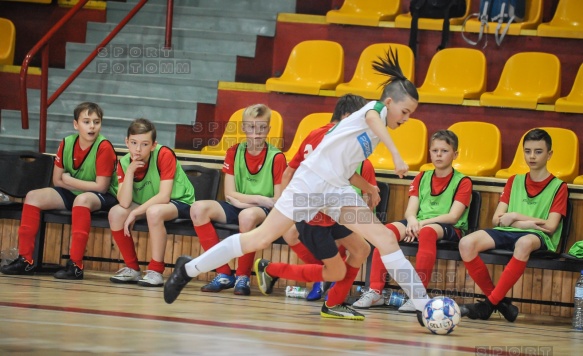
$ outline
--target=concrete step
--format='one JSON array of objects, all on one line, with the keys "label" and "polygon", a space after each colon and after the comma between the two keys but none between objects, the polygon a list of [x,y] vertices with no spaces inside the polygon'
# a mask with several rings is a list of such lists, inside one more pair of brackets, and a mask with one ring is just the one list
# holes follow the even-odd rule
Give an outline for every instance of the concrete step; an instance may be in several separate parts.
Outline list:
[{"label": "concrete step", "polygon": [[[89,89],[102,94],[129,95],[133,96],[154,97],[164,99],[185,100],[212,104],[216,103],[217,93],[217,81],[192,79],[188,78],[174,78],[171,80],[158,76],[123,74],[101,74],[88,72],[86,71],[78,76],[64,92],[81,92]],[[71,75],[72,71],[61,69],[51,69],[49,77],[49,93],[52,94]]]},{"label": "concrete step", "polygon": [[[209,8],[237,10],[250,10],[277,13],[281,12],[290,13],[295,13],[296,5],[296,0],[212,0],[174,0],[174,7],[194,7]],[[164,6],[167,4],[167,0],[149,0],[147,4],[154,4]],[[137,4],[140,0],[126,0],[126,3]]]},{"label": "concrete step", "polygon": [[[192,101],[181,100],[163,99],[151,97],[131,96],[125,96],[84,91],[85,92],[71,92],[63,93],[49,108],[49,113],[61,113],[70,114],[77,105],[82,102],[89,101],[96,102],[103,108],[104,112],[117,117],[127,117],[136,118],[143,117],[155,121],[167,121],[176,124],[192,124],[196,117],[196,102]],[[40,112],[40,91],[36,91],[29,92],[29,110],[33,112]]]},{"label": "concrete step", "polygon": [[[172,80],[176,78],[222,81],[234,81],[236,69],[236,57],[232,55],[222,55],[173,50],[173,57],[170,61],[162,59],[145,59],[130,63],[130,59],[95,58],[84,71],[105,74],[124,74],[141,75],[145,72],[151,76],[157,76]],[[66,50],[66,69],[75,70],[96,47],[92,44],[67,43]]]},{"label": "concrete step", "polygon": [[[0,147],[4,147],[4,139],[19,137],[23,140],[30,141],[24,145],[32,145],[33,149],[37,149],[38,145],[39,123],[40,112],[29,111],[29,130],[22,129],[20,115],[20,111],[3,110],[2,126],[2,130],[0,134]],[[75,133],[72,123],[73,117],[73,110],[69,113],[58,113],[51,109],[48,114],[47,127],[47,152],[56,152],[59,142],[66,136]],[[116,117],[110,116],[104,109],[104,118],[102,126],[101,133],[111,141],[115,147],[120,147],[125,148],[125,138],[128,126],[133,121],[134,117]],[[157,133],[157,141],[162,144],[174,147],[176,124],[162,120],[151,120],[156,127]],[[57,144],[49,150],[49,142]]]},{"label": "concrete step", "polygon": [[[184,29],[174,27],[172,35],[172,49],[206,53],[213,53],[229,55],[254,56],[255,52],[256,38],[255,34],[236,33],[191,29]],[[153,26],[135,26],[127,25],[120,32],[100,53],[100,58],[123,59],[170,59],[176,56],[172,51],[162,51],[165,41],[165,28]],[[115,28],[116,23],[88,23],[86,42],[98,44]]]},{"label": "concrete step", "polygon": [[[173,28],[185,28],[237,33],[243,33],[270,36],[274,36],[277,14],[254,10],[247,11],[225,8],[210,8],[186,7],[175,6],[174,11]],[[166,20],[166,5],[159,5],[151,4],[143,7],[128,24],[135,25],[157,26],[161,27],[165,26]],[[107,22],[114,23],[119,23],[135,5],[115,2],[109,2],[107,8]]]}]

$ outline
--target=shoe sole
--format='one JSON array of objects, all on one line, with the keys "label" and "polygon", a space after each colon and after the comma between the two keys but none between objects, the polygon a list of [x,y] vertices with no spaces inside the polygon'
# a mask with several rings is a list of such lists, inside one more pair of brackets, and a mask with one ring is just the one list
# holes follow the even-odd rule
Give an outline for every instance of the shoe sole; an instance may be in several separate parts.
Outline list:
[{"label": "shoe sole", "polygon": [[236,291],[235,290],[234,295],[244,296],[248,296],[252,293],[250,291],[248,292],[240,292]]},{"label": "shoe sole", "polygon": [[112,276],[110,279],[110,282],[118,284],[136,284],[138,283],[137,279],[136,281],[131,280],[125,281],[113,278]]},{"label": "shoe sole", "polygon": [[347,320],[351,320],[362,321],[366,318],[363,316],[341,316],[333,315],[322,312],[321,311],[320,315],[325,318],[340,319]]},{"label": "shoe sole", "polygon": [[62,277],[54,276],[55,279],[66,280],[83,280],[83,276],[79,277]]},{"label": "shoe sole", "polygon": [[144,287],[152,287],[156,288],[159,287],[163,287],[164,283],[158,284],[153,284],[145,282],[138,281],[137,284]]}]

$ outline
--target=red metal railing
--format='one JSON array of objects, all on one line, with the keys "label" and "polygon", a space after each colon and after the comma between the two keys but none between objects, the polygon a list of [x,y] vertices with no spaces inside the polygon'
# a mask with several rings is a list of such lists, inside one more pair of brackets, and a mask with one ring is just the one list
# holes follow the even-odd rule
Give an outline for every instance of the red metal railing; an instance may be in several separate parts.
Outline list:
[{"label": "red metal railing", "polygon": [[[48,93],[49,48],[49,42],[53,35],[75,15],[89,0],[79,0],[79,2],[68,11],[26,55],[21,68],[20,77],[21,117],[22,129],[29,129],[28,101],[27,94],[27,77],[29,64],[31,60],[38,52],[42,50],[41,57],[41,85],[40,108],[39,152],[45,152],[46,146],[47,111],[49,106],[58,98],[98,54],[100,49],[106,46],[123,28],[147,2],[149,0],[141,0],[135,6],[121,21],[111,32],[90,54],[79,66],[62,84],[49,98]],[[165,48],[171,48],[173,5],[173,0],[167,0],[167,13],[165,39]]]}]

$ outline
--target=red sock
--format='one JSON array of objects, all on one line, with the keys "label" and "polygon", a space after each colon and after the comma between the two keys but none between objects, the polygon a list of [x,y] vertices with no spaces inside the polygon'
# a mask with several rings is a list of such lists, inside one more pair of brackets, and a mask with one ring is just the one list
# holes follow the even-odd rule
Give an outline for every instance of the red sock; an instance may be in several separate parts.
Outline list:
[{"label": "red sock", "polygon": [[253,265],[255,258],[255,252],[251,252],[244,255],[238,258],[238,263],[236,271],[236,275],[239,276],[250,276]]},{"label": "red sock", "polygon": [[163,261],[162,262],[151,259],[150,263],[148,265],[147,269],[150,270],[157,272],[162,274],[163,273],[165,269],[165,265]]},{"label": "red sock", "polygon": [[111,231],[113,237],[121,253],[125,263],[127,266],[137,271],[141,270],[140,269],[134,243],[132,237],[125,235],[123,229],[118,231]]},{"label": "red sock", "polygon": [[[214,246],[219,243],[219,238],[217,233],[211,221],[207,223],[199,226],[194,226],[194,228],[198,237],[202,248],[207,251]],[[216,272],[228,275],[231,275],[231,270],[230,265],[226,264],[216,268]]]},{"label": "red sock", "polygon": [[497,305],[505,296],[506,294],[514,285],[523,274],[526,268],[527,262],[518,260],[516,258],[512,257],[508,264],[506,266],[496,286],[490,294],[489,294],[488,298],[493,305]]},{"label": "red sock", "polygon": [[343,260],[346,260],[347,255],[346,252],[346,248],[342,245],[338,247],[338,249],[340,256]]},{"label": "red sock", "polygon": [[328,299],[326,303],[329,306],[334,306],[340,304],[342,304],[347,296],[360,269],[361,268],[356,268],[346,264],[347,271],[345,276],[342,280],[335,283],[333,287],[329,290],[328,295]]},{"label": "red sock", "polygon": [[21,223],[18,230],[19,246],[19,254],[24,257],[28,261],[32,263],[35,244],[35,240],[40,224],[40,215],[41,209],[35,206],[24,203],[21,218]]},{"label": "red sock", "polygon": [[81,206],[74,206],[72,209],[72,236],[70,250],[70,258],[79,268],[83,269],[83,258],[89,237],[91,222],[91,211],[89,208]]},{"label": "red sock", "polygon": [[437,233],[432,227],[425,227],[420,230],[418,241],[419,241],[418,251],[416,255],[416,271],[426,289],[431,279],[431,275],[436,259],[436,253]]},{"label": "red sock", "polygon": [[306,247],[303,243],[299,242],[299,243],[295,245],[290,247],[302,261],[306,264],[322,264],[322,262],[314,257],[314,256]]},{"label": "red sock", "polygon": [[400,243],[400,233],[398,229],[392,224],[390,223],[385,225],[389,230],[393,232],[398,243],[399,241]]},{"label": "red sock", "polygon": [[380,253],[377,248],[374,248],[371,266],[370,281],[370,288],[380,291],[384,288],[387,271],[381,259]]},{"label": "red sock", "polygon": [[486,266],[479,256],[476,256],[472,261],[466,262],[464,260],[464,264],[469,274],[476,283],[482,290],[485,295],[489,296],[494,289],[494,285],[490,276],[488,270]]},{"label": "red sock", "polygon": [[317,282],[323,280],[322,273],[323,266],[310,264],[311,265],[291,265],[284,263],[271,263],[267,266],[266,270],[269,275],[273,277],[276,277],[303,282]]}]

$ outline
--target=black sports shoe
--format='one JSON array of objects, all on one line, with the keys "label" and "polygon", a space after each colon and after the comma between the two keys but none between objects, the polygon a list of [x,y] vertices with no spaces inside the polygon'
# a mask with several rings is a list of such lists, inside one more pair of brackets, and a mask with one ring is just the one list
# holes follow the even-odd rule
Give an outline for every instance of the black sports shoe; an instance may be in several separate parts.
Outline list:
[{"label": "black sports shoe", "polygon": [[32,261],[26,260],[23,256],[19,255],[18,258],[13,261],[9,264],[2,267],[0,270],[1,273],[9,275],[29,275],[34,273],[36,269]]},{"label": "black sports shoe", "polygon": [[54,274],[54,278],[60,279],[75,280],[82,280],[84,276],[83,269],[79,268],[73,261],[69,260],[66,265],[65,269],[60,270],[58,271]]},{"label": "black sports shoe", "polygon": [[416,310],[416,313],[417,319],[419,323],[422,327],[426,327],[425,320],[424,320],[422,311]]},{"label": "black sports shoe", "polygon": [[192,260],[193,258],[189,256],[181,256],[176,261],[174,270],[164,285],[164,299],[166,303],[170,304],[175,301],[186,284],[193,279],[187,275],[184,265]]},{"label": "black sports shoe", "polygon": [[496,309],[503,315],[506,320],[510,322],[514,322],[517,318],[519,311],[517,307],[513,305],[512,304],[510,299],[509,298],[505,298],[496,305]]},{"label": "black sports shoe", "polygon": [[495,308],[487,298],[483,301],[479,301],[474,304],[465,304],[464,307],[468,309],[467,316],[471,319],[475,319],[488,320],[495,309]]},{"label": "black sports shoe", "polygon": [[267,266],[269,265],[270,261],[263,259],[257,259],[254,264],[254,269],[258,283],[258,287],[263,294],[267,295],[272,293],[274,285],[278,279],[278,277],[272,278],[266,271]]}]

